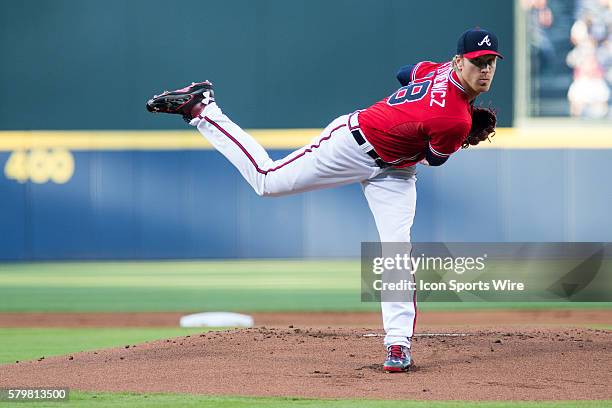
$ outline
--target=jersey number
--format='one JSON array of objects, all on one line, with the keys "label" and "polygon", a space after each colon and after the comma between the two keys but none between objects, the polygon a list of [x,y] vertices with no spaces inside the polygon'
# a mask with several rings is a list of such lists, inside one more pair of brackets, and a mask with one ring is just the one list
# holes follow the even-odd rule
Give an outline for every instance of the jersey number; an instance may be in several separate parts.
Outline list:
[{"label": "jersey number", "polygon": [[388,98],[387,103],[392,106],[397,105],[408,102],[414,102],[419,100],[423,98],[427,93],[432,83],[432,80],[423,80],[416,82],[412,83],[399,89],[393,94]]}]

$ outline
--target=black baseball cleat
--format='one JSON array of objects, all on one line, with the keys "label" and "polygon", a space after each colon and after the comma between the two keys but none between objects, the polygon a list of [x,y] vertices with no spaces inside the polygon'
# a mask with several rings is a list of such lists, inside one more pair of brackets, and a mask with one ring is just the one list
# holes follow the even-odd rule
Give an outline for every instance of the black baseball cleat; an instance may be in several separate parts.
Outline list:
[{"label": "black baseball cleat", "polygon": [[214,101],[214,93],[212,83],[208,81],[193,83],[187,87],[173,91],[166,91],[159,95],[156,95],[146,102],[146,107],[149,112],[176,114],[182,115],[185,121],[189,121],[200,114],[205,107]]}]

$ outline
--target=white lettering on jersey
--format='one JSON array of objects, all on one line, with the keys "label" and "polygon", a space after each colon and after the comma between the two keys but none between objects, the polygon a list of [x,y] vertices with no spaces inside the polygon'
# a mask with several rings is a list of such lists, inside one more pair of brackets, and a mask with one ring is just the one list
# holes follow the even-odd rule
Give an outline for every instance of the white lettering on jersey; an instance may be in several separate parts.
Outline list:
[{"label": "white lettering on jersey", "polygon": [[435,104],[443,108],[445,107],[445,98],[447,93],[448,85],[448,81],[449,75],[452,69],[452,61],[442,65],[436,70],[436,75],[434,79],[430,94],[430,106],[433,106]]},{"label": "white lettering on jersey", "polygon": [[491,43],[488,34],[482,39],[483,40],[476,45],[481,46],[484,44],[488,45],[486,46],[491,46]]},{"label": "white lettering on jersey", "polygon": [[[445,107],[445,103],[446,91],[432,91],[431,93],[430,106],[433,106],[434,103],[439,106],[444,108]],[[435,99],[437,93],[438,94],[440,95],[440,101]]]}]

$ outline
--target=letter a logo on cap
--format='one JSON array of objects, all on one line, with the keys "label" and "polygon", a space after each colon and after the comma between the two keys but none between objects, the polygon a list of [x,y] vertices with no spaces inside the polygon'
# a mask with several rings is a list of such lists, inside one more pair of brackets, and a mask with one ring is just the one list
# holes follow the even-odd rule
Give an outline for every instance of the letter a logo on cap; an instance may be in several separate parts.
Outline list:
[{"label": "letter a logo on cap", "polygon": [[487,46],[491,46],[491,41],[490,43],[489,35],[486,35],[478,44],[478,46],[483,46],[481,45],[486,44]]},{"label": "letter a logo on cap", "polygon": [[467,58],[476,58],[483,55],[495,55],[501,59],[504,57],[498,52],[498,39],[494,32],[479,28],[466,30],[459,38],[457,42],[457,55],[463,56]]}]

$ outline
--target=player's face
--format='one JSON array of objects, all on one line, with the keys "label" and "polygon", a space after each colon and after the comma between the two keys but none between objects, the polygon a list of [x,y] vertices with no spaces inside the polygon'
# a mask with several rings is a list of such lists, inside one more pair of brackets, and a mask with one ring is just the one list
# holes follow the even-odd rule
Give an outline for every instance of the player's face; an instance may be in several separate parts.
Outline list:
[{"label": "player's face", "polygon": [[460,61],[458,61],[458,65],[464,84],[476,95],[488,91],[492,83],[496,68],[497,55],[484,55],[479,57],[471,59],[460,57]]}]

